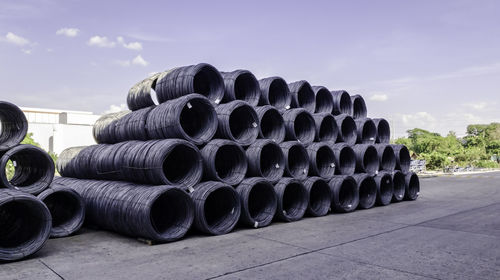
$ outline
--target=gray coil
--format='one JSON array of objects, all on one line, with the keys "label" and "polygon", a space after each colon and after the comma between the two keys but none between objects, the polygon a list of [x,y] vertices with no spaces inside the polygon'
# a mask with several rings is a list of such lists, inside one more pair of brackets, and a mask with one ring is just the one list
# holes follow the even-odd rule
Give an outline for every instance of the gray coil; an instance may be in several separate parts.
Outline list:
[{"label": "gray coil", "polygon": [[334,153],[335,170],[335,174],[340,175],[350,175],[354,174],[356,166],[356,156],[352,148],[348,145],[344,143],[338,143],[336,144],[330,143],[330,147]]},{"label": "gray coil", "polygon": [[416,173],[412,172],[408,172],[410,173],[405,174],[405,195],[404,199],[407,200],[416,200],[418,197],[420,190],[420,184],[419,179]]},{"label": "gray coil", "polygon": [[393,192],[394,188],[391,173],[383,171],[377,174],[374,178],[377,185],[377,195],[376,204],[380,206],[385,206],[391,203],[394,191]]},{"label": "gray coil", "polygon": [[302,81],[297,81],[289,84],[288,86],[290,90],[292,96],[291,107],[294,108],[302,108],[306,110],[311,113],[315,113],[316,104],[316,100],[314,92],[310,84],[304,80],[300,80]]},{"label": "gray coil", "polygon": [[396,164],[396,157],[393,149],[391,145],[387,144],[376,144],[373,146],[377,149],[380,166],[380,170],[384,170],[389,172],[393,172],[395,170]]},{"label": "gray coil", "polygon": [[0,101],[0,152],[5,151],[19,144],[25,137],[28,129],[28,125],[26,117],[19,107],[11,103],[4,101]]},{"label": "gray coil", "polygon": [[270,139],[274,140],[276,143],[280,143],[284,141],[286,133],[284,121],[282,116],[280,112],[274,107],[270,105],[260,106],[254,108],[258,116],[260,125],[259,138]]},{"label": "gray coil", "polygon": [[377,132],[376,143],[389,143],[390,141],[390,128],[389,124],[386,119],[380,118],[374,118],[373,121],[376,127]]},{"label": "gray coil", "polygon": [[377,193],[377,185],[372,175],[365,173],[359,173],[351,176],[355,179],[358,186],[359,199],[359,203],[358,208],[361,209],[367,209],[371,208],[375,205],[376,201]]},{"label": "gray coil", "polygon": [[280,144],[282,150],[286,160],[285,169],[285,175],[299,180],[305,180],[309,172],[309,157],[308,153],[306,149],[302,144],[297,141],[287,141]]},{"label": "gray coil", "polygon": [[404,173],[408,173],[410,169],[411,158],[409,152],[408,148],[404,145],[391,145],[392,148],[394,152],[396,160],[396,164],[395,169],[402,171]]},{"label": "gray coil", "polygon": [[245,177],[247,170],[248,164],[245,152],[241,146],[230,140],[222,139],[214,139],[207,144],[200,152],[203,159],[204,171],[204,176],[205,180],[213,180],[222,182],[229,185],[238,185]]},{"label": "gray coil", "polygon": [[377,136],[377,129],[374,122],[369,118],[359,118],[355,120],[357,131],[357,139],[356,143],[361,144],[375,144]]},{"label": "gray coil", "polygon": [[335,91],[331,91],[332,97],[333,97],[334,107],[332,113],[334,115],[346,114],[352,116],[352,104],[350,96],[345,90],[339,90]]},{"label": "gray coil", "polygon": [[332,194],[332,202],[331,206],[333,211],[341,213],[346,213],[354,211],[358,207],[359,201],[359,197],[358,186],[355,180],[352,176],[339,175],[333,177],[329,182]]},{"label": "gray coil", "polygon": [[270,139],[258,139],[246,149],[246,154],[248,161],[248,168],[247,175],[254,177],[262,177],[273,183],[278,181],[283,175],[285,167],[285,157],[279,145]]},{"label": "gray coil", "polygon": [[[128,111],[123,111],[112,113],[102,115],[98,120],[94,123],[92,131],[94,139],[97,143],[112,143],[119,142],[116,135],[117,131],[116,126],[119,121],[123,122],[122,118],[132,112],[127,110]],[[149,108],[145,109],[149,111]]]},{"label": "gray coil", "polygon": [[405,176],[401,171],[397,170],[390,175],[392,175],[393,187],[393,193],[392,202],[398,202],[403,200],[404,199],[406,186],[405,181]]},{"label": "gray coil", "polygon": [[291,104],[292,97],[288,86],[285,80],[280,77],[270,77],[259,80],[260,90],[261,88],[261,94],[258,105],[271,105],[275,107],[279,110],[285,110],[290,108]]},{"label": "gray coil", "polygon": [[313,117],[309,112],[302,108],[296,108],[294,109],[286,110],[283,114],[283,118],[285,122],[286,132],[286,140],[296,140],[301,142],[302,144],[307,145],[313,142],[315,138],[316,132],[316,128],[315,121]]},{"label": "gray coil", "polygon": [[362,118],[366,118],[367,116],[367,108],[364,99],[361,95],[352,95],[351,98],[353,114],[352,114],[354,119]]},{"label": "gray coil", "polygon": [[353,118],[350,116],[346,114],[342,114],[334,117],[337,123],[338,131],[338,135],[337,142],[343,142],[349,145],[353,145],[356,144],[357,138],[357,129],[356,124]]},{"label": "gray coil", "polygon": [[254,142],[258,136],[260,131],[259,124],[259,120],[257,114],[251,105],[241,100],[236,100],[231,102],[217,106],[216,110],[218,118],[218,127],[216,135],[217,138],[222,138],[234,141],[243,146],[247,146]]},{"label": "gray coil", "polygon": [[239,196],[242,208],[241,213],[240,222],[251,227],[258,228],[268,226],[272,221],[276,211],[277,205],[277,196],[275,192],[274,187],[271,183],[263,178],[257,177],[249,178],[244,180],[235,188]]},{"label": "gray coil", "polygon": [[158,104],[156,92],[153,91],[156,85],[158,79],[162,73],[155,73],[149,77],[139,82],[132,86],[128,93],[127,98],[127,104],[129,109],[133,111],[152,106]]},{"label": "gray coil", "polygon": [[328,113],[317,113],[312,115],[315,121],[316,130],[315,139],[316,142],[320,142],[329,141],[336,142],[339,133],[337,125],[335,118],[332,114]]},{"label": "gray coil", "polygon": [[330,144],[326,142],[316,142],[307,146],[307,150],[309,158],[309,176],[318,176],[326,180],[330,179],[334,176],[336,168],[334,151],[330,148]]},{"label": "gray coil", "polygon": [[305,187],[299,180],[287,177],[283,177],[279,182],[275,184],[275,189],[278,199],[278,205],[276,213],[276,217],[281,220],[287,222],[291,222],[296,221],[302,219],[307,209],[308,204],[309,200],[308,193]]},{"label": "gray coil", "polygon": [[361,173],[367,173],[371,175],[375,175],[379,171],[379,167],[380,163],[379,161],[377,149],[373,145],[367,144],[357,144],[352,147],[354,152],[356,156],[356,172]]},{"label": "gray coil", "polygon": [[222,101],[224,103],[236,100],[242,100],[248,103],[253,106],[255,106],[258,104],[261,94],[259,82],[256,78],[250,71],[246,70],[237,70],[230,72],[221,72],[224,82],[225,90],[224,97]]},{"label": "gray coil", "polygon": [[317,217],[326,215],[330,211],[332,196],[330,187],[328,183],[325,179],[318,177],[310,177],[303,182],[304,185],[308,193],[309,201],[307,209],[307,213],[312,216]]},{"label": "gray coil", "polygon": [[315,96],[315,103],[316,105],[314,113],[330,113],[330,115],[333,111],[334,105],[333,96],[329,90],[326,87],[322,86],[313,86],[312,88],[314,92]]}]

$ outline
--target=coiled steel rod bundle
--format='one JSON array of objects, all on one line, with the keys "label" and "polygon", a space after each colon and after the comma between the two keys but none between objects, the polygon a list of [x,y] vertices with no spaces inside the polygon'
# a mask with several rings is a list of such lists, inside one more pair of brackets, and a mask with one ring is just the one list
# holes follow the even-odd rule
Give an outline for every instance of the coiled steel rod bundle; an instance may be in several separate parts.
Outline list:
[{"label": "coiled steel rod bundle", "polygon": [[398,202],[403,200],[404,199],[406,186],[405,181],[405,176],[401,171],[397,170],[392,173],[393,189],[393,193],[392,202]]},{"label": "coiled steel rod bundle", "polygon": [[0,152],[5,151],[19,144],[23,140],[26,135],[28,129],[28,125],[27,120],[24,114],[19,107],[11,103],[4,101],[0,101]]},{"label": "coiled steel rod bundle", "polygon": [[[0,152],[0,187],[2,187],[19,190],[35,195],[46,189],[51,183],[54,176],[55,167],[52,158],[43,150],[35,146],[23,144],[21,144],[10,149],[4,152]],[[13,163],[15,170],[13,176],[9,179],[7,176],[6,167],[9,161]]]},{"label": "coiled steel rod bundle", "polygon": [[292,178],[287,177],[283,177],[275,186],[275,190],[278,198],[278,202],[277,206],[276,217],[281,220],[287,222],[291,222],[299,220],[303,217],[307,209],[309,200],[308,193],[305,187],[299,180]]},{"label": "coiled steel rod bundle", "polygon": [[118,121],[122,120],[123,117],[127,115],[132,112],[127,110],[128,111],[123,111],[112,113],[102,115],[93,125],[93,136],[96,143],[115,143],[117,138],[116,133],[117,131],[116,126]]},{"label": "coiled steel rod bundle", "polygon": [[333,111],[334,105],[333,96],[329,90],[326,87],[322,86],[312,86],[313,91],[315,95],[315,103],[316,105],[314,113],[330,113],[330,115]]},{"label": "coiled steel rod bundle", "polygon": [[203,159],[204,173],[204,179],[220,181],[229,185],[238,185],[245,177],[247,170],[248,164],[245,152],[241,146],[230,140],[222,139],[214,139],[207,144],[200,152]]},{"label": "coiled steel rod bundle", "polygon": [[157,96],[154,90],[156,86],[157,81],[159,77],[162,73],[155,73],[147,78],[139,82],[132,86],[128,93],[127,98],[127,105],[129,109],[133,111],[152,106],[158,104]]},{"label": "coiled steel rod bundle", "polygon": [[376,143],[389,143],[390,141],[390,128],[389,124],[386,119],[380,118],[374,118],[373,121],[376,127],[377,132]]},{"label": "coiled steel rod bundle", "polygon": [[306,110],[311,113],[315,113],[316,104],[315,95],[313,90],[310,84],[304,80],[300,80],[302,81],[297,81],[289,84],[288,86],[290,90],[292,96],[291,107],[294,108],[302,108]]},{"label": "coiled steel rod bundle", "polygon": [[352,95],[351,98],[353,114],[352,114],[354,119],[362,118],[366,118],[367,116],[367,109],[366,104],[363,97],[360,95]]},{"label": "coiled steel rod bundle", "polygon": [[171,186],[162,185],[158,186],[142,185],[127,182],[111,181],[102,181],[57,177],[53,180],[56,184],[71,188],[78,192],[85,202],[86,210],[85,222],[109,230],[114,231],[128,236],[145,238],[157,242],[167,242],[177,240],[183,237],[193,223],[194,215],[193,201],[185,191]]},{"label": "coiled steel rod bundle", "polygon": [[166,140],[130,141],[109,145],[105,144],[65,149],[60,155],[57,162],[57,168],[61,176],[88,179],[119,180],[151,184],[164,184],[188,188],[198,183],[203,175],[202,159],[199,151],[195,145],[185,140],[179,139],[165,139]]},{"label": "coiled steel rod bundle", "polygon": [[395,168],[402,171],[404,173],[408,173],[410,169],[410,165],[411,159],[408,148],[404,145],[391,145],[392,148],[394,152],[396,160],[396,164]]},{"label": "coiled steel rod bundle", "polygon": [[194,202],[195,212],[194,226],[199,230],[208,234],[215,235],[220,235],[228,233],[235,227],[240,217],[241,211],[241,207],[240,198],[234,188],[221,182],[209,181],[207,182],[203,182],[195,186],[191,194]]},{"label": "coiled steel rod bundle", "polygon": [[385,206],[391,203],[394,191],[393,183],[391,174],[387,172],[379,172],[374,178],[377,185],[377,195],[376,204],[380,206]]},{"label": "coiled steel rod bundle", "polygon": [[416,173],[412,172],[410,172],[405,175],[405,200],[416,200],[419,194],[420,190],[420,186],[419,179]]},{"label": "coiled steel rod bundle", "polygon": [[280,144],[282,150],[286,160],[285,169],[285,175],[300,180],[304,180],[307,178],[309,171],[309,157],[308,153],[306,149],[302,144],[297,141],[287,141]]},{"label": "coiled steel rod bundle", "polygon": [[285,122],[286,132],[286,140],[295,140],[299,141],[305,145],[307,145],[313,142],[315,138],[316,132],[316,128],[315,121],[313,117],[309,112],[302,108],[293,109],[287,110],[283,113],[283,118]]},{"label": "coiled steel rod bundle", "polygon": [[288,86],[285,80],[280,77],[270,77],[259,80],[260,90],[261,88],[261,94],[258,105],[271,105],[275,107],[279,110],[284,110],[289,109],[291,105],[292,97]]},{"label": "coiled steel rod bundle", "polygon": [[318,177],[310,177],[303,182],[304,185],[308,193],[309,201],[307,209],[307,213],[312,216],[317,217],[326,215],[329,211],[331,206],[331,202],[332,196],[330,187],[327,181],[322,178]]},{"label": "coiled steel rod bundle", "polygon": [[217,138],[222,138],[234,141],[243,146],[247,146],[253,143],[258,136],[260,129],[258,116],[252,106],[245,102],[240,100],[236,100],[231,102],[217,106],[216,110],[218,118],[218,127],[216,135]]},{"label": "coiled steel rod bundle", "polygon": [[335,144],[331,144],[330,147],[334,152],[335,174],[350,175],[354,174],[356,166],[356,156],[352,148],[348,145],[344,143],[339,143]]},{"label": "coiled steel rod bundle", "polygon": [[262,177],[273,183],[278,181],[283,175],[285,167],[285,157],[281,148],[277,143],[269,139],[258,139],[246,149],[246,154],[248,161],[248,169],[247,174],[250,176]]},{"label": "coiled steel rod bundle", "polygon": [[332,195],[332,199],[331,206],[334,212],[346,213],[354,211],[358,207],[359,201],[359,197],[358,186],[356,182],[352,176],[342,175],[338,175],[340,176],[335,176],[329,181],[329,185],[331,189]]},{"label": "coiled steel rod bundle", "polygon": [[316,129],[315,141],[320,142],[329,141],[336,142],[338,135],[338,130],[337,123],[333,115],[329,113],[317,113],[312,115],[315,121]]},{"label": "coiled steel rod bundle", "polygon": [[326,142],[316,142],[307,146],[307,151],[308,153],[310,166],[309,167],[309,175],[318,176],[326,180],[330,179],[334,176],[336,168],[334,151],[330,147],[330,145]]},{"label": "coiled steel rod bundle", "polygon": [[363,144],[375,144],[375,143],[377,136],[377,129],[374,122],[369,118],[359,118],[355,120],[357,131],[357,139],[356,143]]},{"label": "coiled steel rod bundle", "polygon": [[277,205],[277,196],[275,192],[274,187],[271,183],[263,178],[257,177],[249,178],[244,180],[236,187],[236,191],[239,195],[242,209],[241,212],[240,222],[244,224],[255,228],[268,226],[272,221],[276,211]]},{"label": "coiled steel rod bundle", "polygon": [[334,115],[338,115],[343,114],[352,115],[352,104],[350,96],[345,90],[338,90],[336,91],[331,91],[332,97],[333,97],[334,105],[332,113]]},{"label": "coiled steel rod bundle", "polygon": [[367,209],[371,208],[375,205],[376,201],[377,193],[377,185],[372,175],[365,173],[359,173],[351,176],[355,179],[358,187],[359,198],[359,202],[358,209]]},{"label": "coiled steel rod bundle", "polygon": [[44,245],[50,234],[52,221],[50,213],[47,207],[37,198],[32,195],[19,191],[7,189],[0,189],[0,261],[13,261],[21,259],[31,255],[35,253]]},{"label": "coiled steel rod bundle", "polygon": [[276,143],[280,143],[284,141],[286,133],[284,120],[282,116],[278,110],[274,107],[270,105],[260,106],[254,108],[258,116],[260,125],[259,137],[261,138],[274,140]]},{"label": "coiled steel rod bundle", "polygon": [[396,166],[396,159],[394,151],[391,145],[385,144],[376,144],[373,146],[377,149],[380,166],[380,170],[384,170],[390,172],[394,171]]},{"label": "coiled steel rod bundle", "polygon": [[352,147],[356,157],[356,172],[361,173],[367,173],[371,175],[375,175],[379,170],[379,166],[380,162],[379,161],[377,149],[373,145],[367,144],[357,144]]},{"label": "coiled steel rod bundle", "polygon": [[261,94],[259,82],[256,78],[250,71],[246,70],[237,70],[230,72],[221,72],[224,82],[225,90],[224,97],[221,101],[225,103],[235,100],[242,100],[255,107],[258,104]]},{"label": "coiled steel rod bundle", "polygon": [[52,228],[50,233],[50,237],[55,238],[68,236],[78,231],[83,224],[85,217],[85,204],[83,198],[74,189],[53,183],[50,187],[37,196],[48,208],[52,217]]},{"label": "coiled steel rod bundle", "polygon": [[337,123],[338,131],[338,135],[337,142],[343,142],[349,145],[353,145],[356,144],[357,138],[357,129],[356,124],[353,118],[350,116],[346,114],[342,114],[334,117]]}]

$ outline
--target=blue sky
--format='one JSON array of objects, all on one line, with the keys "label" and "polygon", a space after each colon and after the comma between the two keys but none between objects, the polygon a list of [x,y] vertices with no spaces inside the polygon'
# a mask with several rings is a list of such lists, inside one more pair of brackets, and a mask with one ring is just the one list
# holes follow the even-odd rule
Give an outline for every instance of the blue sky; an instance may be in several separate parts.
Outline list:
[{"label": "blue sky", "polygon": [[289,82],[304,79],[315,85],[323,85],[331,89],[346,89],[352,94],[361,94],[366,98],[369,117],[386,117],[395,128],[396,136],[404,135],[407,129],[418,127],[445,134],[452,129],[462,136],[468,123],[500,122],[500,1],[459,0],[453,1],[268,1],[150,1],[0,0],[0,99],[14,102],[20,106],[92,111],[99,114],[123,106],[129,88],[150,73],[164,70],[177,66],[208,62],[223,72],[240,68],[250,70],[259,78],[274,75],[282,76]]}]

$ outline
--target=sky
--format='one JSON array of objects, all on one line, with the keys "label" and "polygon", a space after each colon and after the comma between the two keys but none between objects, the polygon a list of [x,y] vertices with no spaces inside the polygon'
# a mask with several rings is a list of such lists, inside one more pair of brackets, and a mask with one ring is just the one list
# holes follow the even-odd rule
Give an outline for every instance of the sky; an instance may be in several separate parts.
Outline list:
[{"label": "sky", "polygon": [[408,129],[418,127],[446,135],[450,130],[464,136],[467,124],[500,121],[500,1],[463,0],[445,1],[414,0],[346,1],[259,1],[178,1],[12,0],[0,0],[0,99],[15,103],[19,106],[89,111],[99,114],[126,108],[126,95],[131,86],[154,72],[164,71],[174,67],[204,62],[212,64],[221,71],[248,69],[259,78],[278,75],[290,82],[307,79],[312,85],[323,85],[331,90],[344,89],[351,94],[361,94],[366,100],[369,117],[383,117],[389,120],[395,136],[405,136]]}]

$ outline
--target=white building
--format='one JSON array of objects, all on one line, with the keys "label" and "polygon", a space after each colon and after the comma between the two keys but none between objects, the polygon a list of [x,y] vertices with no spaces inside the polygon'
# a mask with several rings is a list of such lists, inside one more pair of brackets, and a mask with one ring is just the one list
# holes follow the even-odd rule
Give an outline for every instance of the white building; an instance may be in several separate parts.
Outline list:
[{"label": "white building", "polygon": [[42,146],[41,147],[47,151],[59,154],[66,148],[74,146],[83,146],[95,144],[92,132],[93,125],[100,115],[96,115],[91,112],[46,109],[21,107],[28,121],[28,133],[33,133],[33,139]]}]

